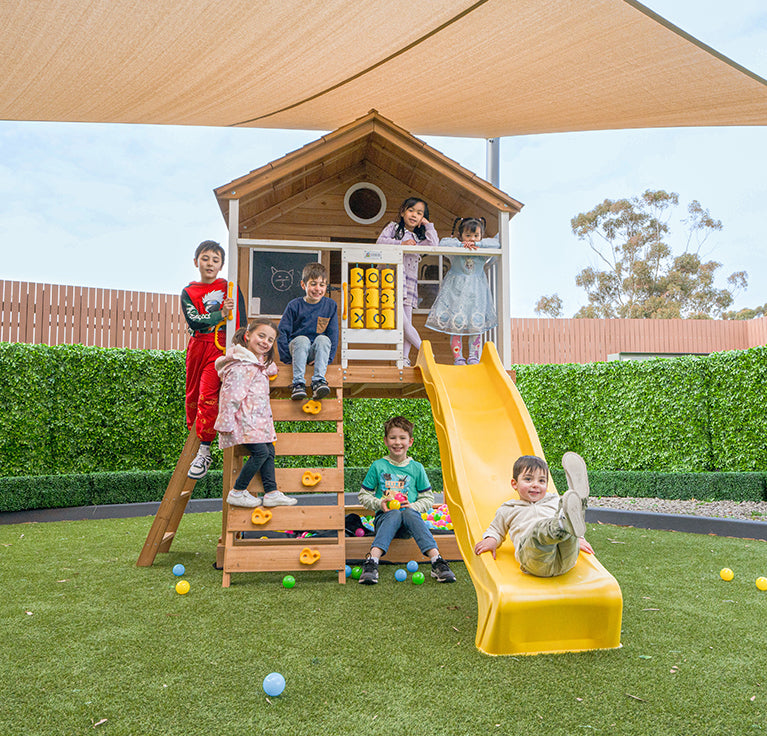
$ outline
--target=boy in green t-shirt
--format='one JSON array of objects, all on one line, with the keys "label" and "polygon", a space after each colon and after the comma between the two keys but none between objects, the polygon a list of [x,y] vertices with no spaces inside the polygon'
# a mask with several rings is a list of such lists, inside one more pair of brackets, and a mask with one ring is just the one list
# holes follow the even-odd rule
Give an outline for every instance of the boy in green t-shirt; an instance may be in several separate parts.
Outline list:
[{"label": "boy in green t-shirt", "polygon": [[439,582],[455,582],[456,578],[445,560],[441,557],[433,536],[420,515],[432,510],[434,495],[423,465],[408,457],[407,453],[413,442],[413,424],[403,416],[397,416],[384,423],[385,437],[384,441],[389,451],[388,456],[373,463],[363,481],[359,496],[360,503],[369,510],[375,512],[374,526],[377,533],[365,561],[359,583],[370,585],[378,583],[378,565],[380,557],[386,554],[392,539],[413,537],[422,553],[431,560],[431,575]]}]

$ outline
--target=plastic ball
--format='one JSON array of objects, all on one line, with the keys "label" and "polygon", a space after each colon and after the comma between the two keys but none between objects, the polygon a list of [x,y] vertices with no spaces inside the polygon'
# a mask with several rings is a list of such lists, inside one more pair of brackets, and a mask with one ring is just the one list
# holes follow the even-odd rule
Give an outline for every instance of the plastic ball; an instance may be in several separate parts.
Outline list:
[{"label": "plastic ball", "polygon": [[185,572],[185,568],[184,565],[179,563],[175,565],[172,569],[173,574],[178,577],[182,576]]},{"label": "plastic ball", "polygon": [[763,591],[767,591],[767,577],[763,577],[756,578],[756,586],[759,590]]},{"label": "plastic ball", "polygon": [[284,691],[286,682],[284,676],[276,672],[268,674],[264,679],[263,684],[263,689],[267,696],[274,697],[279,696]]},{"label": "plastic ball", "polygon": [[365,534],[364,528],[360,527],[360,528],[355,529],[355,536],[358,537],[363,537]]},{"label": "plastic ball", "polygon": [[184,580],[180,580],[176,583],[175,588],[176,592],[181,595],[184,595],[188,593],[190,589],[190,585],[188,581]]},{"label": "plastic ball", "polygon": [[351,577],[357,581],[360,577],[362,573],[362,568],[359,566],[355,566],[354,568],[353,566],[351,573]]},{"label": "plastic ball", "polygon": [[350,577],[352,573],[352,568],[348,565],[346,565],[345,568],[345,573],[346,577]]},{"label": "plastic ball", "polygon": [[424,583],[425,578],[423,573],[419,571],[413,574],[412,579],[413,584],[420,585]]},{"label": "plastic ball", "polygon": [[734,574],[732,570],[728,568],[723,568],[720,572],[720,576],[724,581],[730,581],[734,578]]},{"label": "plastic ball", "polygon": [[401,508],[401,504],[399,500],[393,499],[388,502],[388,508],[392,510],[396,510]]},{"label": "plastic ball", "polygon": [[295,578],[291,575],[285,575],[282,580],[283,587],[287,589],[291,589],[295,586],[296,582]]},{"label": "plastic ball", "polygon": [[407,571],[399,567],[394,574],[395,580],[399,582],[405,581],[407,577]]},{"label": "plastic ball", "polygon": [[409,572],[413,573],[418,571],[418,564],[415,560],[411,560],[407,563],[406,567]]}]

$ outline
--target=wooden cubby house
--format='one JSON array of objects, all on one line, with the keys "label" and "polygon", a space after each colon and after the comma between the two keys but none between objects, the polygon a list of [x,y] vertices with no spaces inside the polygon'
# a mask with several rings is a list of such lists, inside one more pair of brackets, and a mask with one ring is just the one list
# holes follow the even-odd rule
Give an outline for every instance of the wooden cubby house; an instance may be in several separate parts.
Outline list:
[{"label": "wooden cubby house", "polygon": [[[439,237],[450,235],[454,218],[478,215],[487,219],[487,235],[497,237],[501,246],[488,273],[498,312],[499,327],[485,337],[494,342],[506,370],[510,367],[509,219],[521,209],[520,203],[374,111],[365,116],[215,190],[229,233],[227,255],[228,279],[238,284],[244,295],[249,318],[264,314],[278,321],[288,300],[303,293],[300,288],[301,268],[307,261],[322,260],[329,272],[330,295],[339,305],[340,342],[335,359],[326,376],[334,393],[323,401],[320,414],[305,413],[300,402],[290,401],[291,367],[282,367],[271,389],[274,420],[333,421],[335,432],[278,433],[277,456],[311,455],[333,457],[334,468],[277,468],[277,484],[286,494],[314,493],[317,503],[271,509],[270,516],[223,505],[223,526],[217,557],[226,587],[235,572],[274,570],[336,569],[343,583],[345,560],[363,558],[371,539],[345,537],[344,513],[356,508],[344,504],[344,473],[343,398],[426,397],[418,368],[402,367],[401,254],[408,250],[422,254],[419,266],[419,304],[412,319],[422,338],[431,340],[437,362],[452,362],[448,337],[425,328],[424,322],[455,249],[436,249],[424,254],[423,247],[380,246],[375,242],[384,225],[397,218],[400,204],[411,195],[426,200]],[[352,269],[382,268],[395,273],[397,294],[395,329],[351,329],[348,285]],[[186,496],[170,511],[147,542],[138,564],[151,564],[157,551],[168,551],[186,502]],[[412,540],[396,540],[386,559],[396,561],[421,558]],[[225,451],[224,496],[243,463],[236,449]],[[268,537],[269,530],[325,530],[326,535],[304,539]],[[181,468],[172,496],[190,495],[193,482],[185,479]],[[458,557],[455,541],[438,540],[445,556]],[[179,464],[194,456],[196,438],[191,435]],[[304,472],[321,475],[321,480],[310,488],[301,484]],[[260,492],[260,478],[255,478],[251,487]],[[229,344],[234,328],[230,321],[227,338]]]}]

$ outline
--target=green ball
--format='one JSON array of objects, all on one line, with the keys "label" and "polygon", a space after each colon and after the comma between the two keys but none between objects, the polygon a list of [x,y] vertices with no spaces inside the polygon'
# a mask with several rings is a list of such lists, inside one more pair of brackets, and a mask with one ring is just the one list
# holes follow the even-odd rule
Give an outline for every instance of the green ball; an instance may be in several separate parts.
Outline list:
[{"label": "green ball", "polygon": [[424,583],[425,578],[423,573],[419,571],[420,572],[415,572],[412,576],[412,580],[413,584],[420,585]]},{"label": "green ball", "polygon": [[283,587],[287,589],[291,589],[295,586],[296,582],[295,578],[291,575],[287,575],[283,577],[282,583]]},{"label": "green ball", "polygon": [[357,581],[360,577],[362,573],[362,569],[360,566],[356,566],[352,568],[351,577]]}]

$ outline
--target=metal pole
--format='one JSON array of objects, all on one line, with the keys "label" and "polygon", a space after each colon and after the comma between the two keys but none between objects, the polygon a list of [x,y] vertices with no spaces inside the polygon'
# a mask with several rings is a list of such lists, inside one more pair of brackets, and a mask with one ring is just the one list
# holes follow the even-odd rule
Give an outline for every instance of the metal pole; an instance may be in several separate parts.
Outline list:
[{"label": "metal pole", "polygon": [[500,138],[490,138],[486,140],[486,180],[497,187],[500,187]]}]

